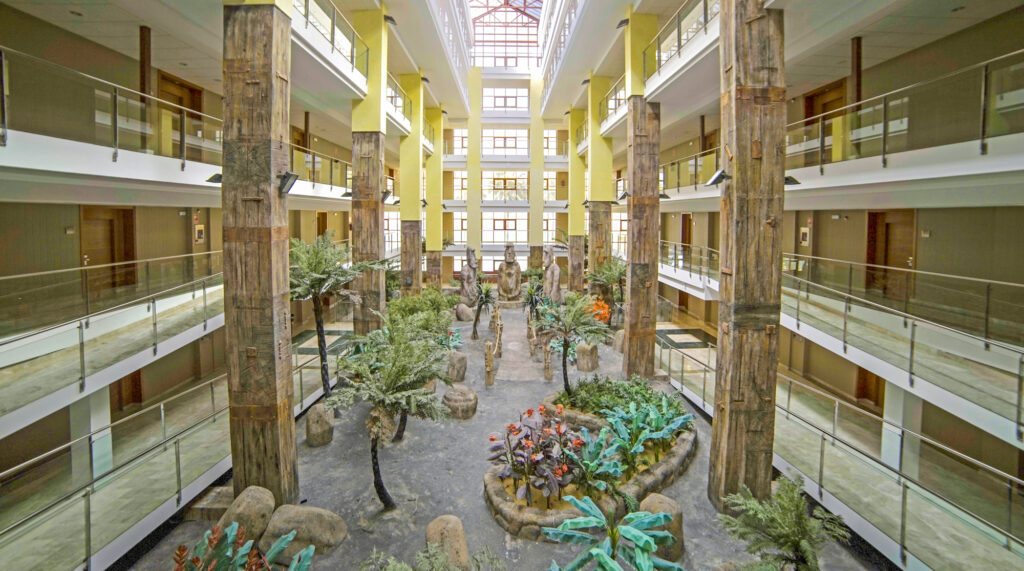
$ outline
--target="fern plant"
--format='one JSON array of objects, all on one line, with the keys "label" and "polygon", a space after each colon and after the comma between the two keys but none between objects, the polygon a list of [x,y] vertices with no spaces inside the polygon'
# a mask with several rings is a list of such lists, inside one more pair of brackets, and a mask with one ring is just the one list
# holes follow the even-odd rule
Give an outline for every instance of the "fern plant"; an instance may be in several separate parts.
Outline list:
[{"label": "fern plant", "polygon": [[[174,553],[174,571],[270,571],[271,564],[296,536],[295,530],[275,541],[265,555],[261,555],[258,550],[253,548],[254,544],[253,540],[245,540],[245,530],[237,522],[233,522],[223,530],[218,525],[207,531],[191,550],[182,545],[178,546]],[[294,556],[288,568],[289,571],[308,571],[316,547],[310,545]]]},{"label": "fern plant", "polygon": [[[622,571],[621,560],[637,571],[670,570],[685,571],[678,564],[664,560],[654,555],[658,545],[670,544],[674,539],[668,531],[652,531],[651,529],[672,521],[672,515],[665,513],[631,512],[619,520],[614,520],[614,514],[603,514],[590,497],[580,499],[565,495],[564,500],[573,504],[585,516],[564,521],[558,528],[545,527],[541,531],[549,538],[558,542],[585,546],[586,550],[575,558],[565,567],[565,571],[582,569],[591,562],[596,563],[598,569],[606,571]],[[603,533],[604,539],[582,530],[596,530]],[[555,561],[547,571],[563,571]]]},{"label": "fern plant", "polygon": [[825,544],[831,540],[843,543],[847,542],[850,535],[841,518],[826,511],[818,505],[810,514],[804,493],[802,478],[792,479],[782,475],[777,482],[777,490],[772,497],[762,501],[755,498],[745,485],[739,493],[729,495],[724,498],[727,508],[738,515],[719,514],[719,518],[726,530],[735,537],[747,542],[746,551],[759,557],[762,566],[767,565],[780,570],[791,566],[798,571],[816,571],[820,569],[819,556]]}]

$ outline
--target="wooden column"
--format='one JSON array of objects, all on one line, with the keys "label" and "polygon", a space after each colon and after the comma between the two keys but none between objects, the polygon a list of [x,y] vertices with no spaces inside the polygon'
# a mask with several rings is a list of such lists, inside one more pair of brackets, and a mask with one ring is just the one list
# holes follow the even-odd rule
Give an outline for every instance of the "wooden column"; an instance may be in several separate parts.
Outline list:
[{"label": "wooden column", "polygon": [[433,285],[440,286],[442,281],[442,251],[427,251],[426,255],[427,267],[426,283],[429,285]]},{"label": "wooden column", "polygon": [[[152,64],[151,62],[152,52],[151,29],[147,26],[139,26],[139,92],[144,94],[151,95],[152,89]],[[149,121],[150,106],[148,98],[142,97],[140,102],[143,113],[144,120]],[[148,148],[149,138],[145,132],[140,132],[140,146],[143,150]]]},{"label": "wooden column", "polygon": [[711,444],[708,495],[713,504],[722,511],[724,497],[747,486],[757,498],[769,497],[772,469],[780,300],[786,108],[783,45],[783,12],[764,9],[760,0],[723,0],[721,16],[721,125],[724,171],[732,177],[721,184],[721,239],[719,331],[714,419]]},{"label": "wooden column", "polygon": [[312,140],[310,122],[310,112],[305,110],[303,118],[303,146],[307,149],[312,149]]},{"label": "wooden column", "polygon": [[862,37],[856,36],[851,39],[851,63],[850,86],[850,99],[848,103],[860,102],[862,95]]},{"label": "wooden column", "polygon": [[[353,132],[353,177],[352,222],[353,234],[351,240],[353,261],[369,261],[382,259],[384,255],[383,216],[382,192],[385,187],[384,145],[385,133],[377,131],[365,132]],[[353,287],[361,296],[362,302],[354,308],[353,327],[355,335],[364,335],[380,328],[380,318],[372,312],[383,312],[385,299],[384,271],[369,271],[353,281]]]},{"label": "wooden column", "polygon": [[570,235],[568,238],[568,279],[567,286],[569,291],[574,292],[583,292],[584,275],[585,237],[581,235]]},{"label": "wooden column", "polygon": [[532,268],[543,269],[543,246],[531,245],[528,261],[528,268]]},{"label": "wooden column", "polygon": [[588,232],[589,236],[589,248],[588,257],[589,269],[592,271],[605,262],[611,255],[611,203],[603,201],[597,202],[591,201],[589,210],[590,216]]},{"label": "wooden column", "polygon": [[422,254],[421,225],[421,220],[401,220],[401,288],[402,296],[419,294],[422,289],[422,269],[421,258]]},{"label": "wooden column", "polygon": [[223,64],[224,92],[224,151],[222,192],[225,319],[233,479],[236,495],[252,484],[271,489],[278,503],[293,503],[298,499],[289,302],[289,236],[286,197],[279,192],[280,176],[288,168],[289,97],[291,25],[289,16],[272,4],[225,5]]},{"label": "wooden column", "polygon": [[660,211],[658,182],[660,143],[660,104],[648,102],[642,95],[631,95],[627,103],[627,179],[630,191],[628,199],[628,242],[627,303],[624,327],[623,371],[626,376],[634,374],[647,378],[654,377],[654,356],[657,309],[660,226]]}]

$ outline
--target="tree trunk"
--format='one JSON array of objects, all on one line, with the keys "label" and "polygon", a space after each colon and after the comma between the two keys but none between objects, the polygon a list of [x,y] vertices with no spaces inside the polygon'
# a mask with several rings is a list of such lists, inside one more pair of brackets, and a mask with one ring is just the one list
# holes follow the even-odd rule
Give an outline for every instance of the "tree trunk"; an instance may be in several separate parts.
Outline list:
[{"label": "tree trunk", "polygon": [[371,437],[371,456],[373,473],[374,485],[375,490],[386,511],[394,510],[397,506],[391,497],[386,488],[381,477],[380,469],[378,459],[378,439],[375,437]]},{"label": "tree trunk", "polygon": [[392,442],[399,442],[403,440],[404,436],[405,428],[406,430],[408,416],[406,412],[402,412],[400,417],[400,421],[395,434],[393,438]]},{"label": "tree trunk", "polygon": [[571,395],[571,390],[568,377],[568,362],[567,358],[568,350],[568,338],[564,337],[562,339],[562,356],[563,378],[563,384],[566,395]]},{"label": "tree trunk", "polygon": [[313,296],[312,299],[314,315],[316,325],[318,349],[320,361],[321,378],[325,397],[331,396],[331,389],[329,379],[329,366],[327,357],[326,340],[323,319],[323,310],[322,301],[319,296]]},{"label": "tree trunk", "polygon": [[482,308],[482,304],[478,301],[473,327],[471,339],[474,340],[479,340],[478,330],[478,326],[479,320],[481,313]]}]

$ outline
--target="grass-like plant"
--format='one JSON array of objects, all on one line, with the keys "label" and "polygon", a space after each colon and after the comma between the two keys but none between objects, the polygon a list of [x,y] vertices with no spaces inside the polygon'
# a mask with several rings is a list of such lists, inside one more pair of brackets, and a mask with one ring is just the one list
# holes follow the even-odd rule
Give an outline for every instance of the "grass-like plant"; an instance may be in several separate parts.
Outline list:
[{"label": "grass-like plant", "polygon": [[[274,542],[266,554],[261,554],[254,546],[254,540],[245,540],[245,530],[236,521],[223,530],[218,525],[207,531],[191,550],[180,544],[173,554],[175,564],[174,571],[268,571],[272,569],[272,563],[295,537],[295,530],[281,537]],[[288,571],[308,571],[316,547],[310,545],[295,555],[290,562]]]},{"label": "grass-like plant", "polygon": [[803,491],[802,477],[794,480],[782,475],[777,481],[777,489],[772,497],[762,501],[755,498],[745,485],[739,493],[728,495],[724,499],[727,508],[738,515],[719,514],[719,518],[726,530],[735,537],[747,542],[746,550],[760,558],[760,565],[780,570],[790,568],[800,571],[816,571],[820,569],[819,556],[826,543],[831,540],[844,543],[848,541],[850,534],[840,518],[817,506],[810,512]]},{"label": "grass-like plant", "polygon": [[290,296],[293,301],[312,300],[321,370],[321,378],[325,395],[330,395],[329,370],[327,356],[327,348],[323,317],[323,304],[329,296],[336,296],[345,298],[355,303],[360,303],[362,298],[354,291],[343,287],[366,271],[376,271],[384,268],[384,261],[363,261],[346,265],[349,257],[347,249],[332,243],[332,232],[326,232],[309,244],[297,239],[292,239],[292,248],[290,254]]},{"label": "grass-like plant", "polygon": [[[564,406],[584,412],[596,413],[604,409],[627,408],[633,401],[639,405],[660,405],[664,395],[651,387],[650,382],[636,375],[631,376],[628,380],[616,380],[606,376],[595,375],[578,381],[571,395],[561,391],[556,397],[555,402]],[[683,411],[682,406],[677,398],[671,398],[666,402],[674,410]]]},{"label": "grass-like plant", "polygon": [[[450,561],[449,557],[437,543],[427,543],[426,547],[415,554],[414,559],[411,565],[375,548],[371,556],[362,562],[359,567],[359,571],[452,571],[457,569]],[[471,559],[472,571],[506,571],[506,566],[502,560],[496,557],[486,548],[473,554]]]},{"label": "grass-like plant", "polygon": [[[583,513],[583,517],[566,520],[556,528],[544,527],[541,531],[549,538],[558,542],[585,546],[584,550],[565,567],[564,571],[580,570],[592,562],[597,564],[597,569],[605,571],[622,571],[621,560],[637,571],[670,570],[685,571],[678,564],[664,560],[654,555],[658,545],[668,545],[675,539],[668,531],[655,531],[651,529],[672,521],[672,516],[666,513],[632,512],[626,515],[620,520],[616,520],[613,513],[603,514],[590,497],[580,499],[570,496],[562,498]],[[556,562],[552,562],[548,571],[563,571]],[[596,530],[595,534],[582,530]]]},{"label": "grass-like plant", "polygon": [[479,340],[478,328],[481,312],[493,310],[497,301],[497,296],[495,287],[491,283],[478,282],[477,290],[476,308],[471,340]]},{"label": "grass-like plant", "polygon": [[563,388],[566,394],[573,394],[568,379],[568,354],[569,342],[573,337],[577,337],[589,343],[601,342],[611,336],[611,331],[606,324],[596,318],[593,309],[593,299],[589,296],[572,293],[567,295],[563,304],[546,305],[542,307],[538,321],[538,333],[545,332],[552,335],[554,339],[561,340],[562,358]]}]

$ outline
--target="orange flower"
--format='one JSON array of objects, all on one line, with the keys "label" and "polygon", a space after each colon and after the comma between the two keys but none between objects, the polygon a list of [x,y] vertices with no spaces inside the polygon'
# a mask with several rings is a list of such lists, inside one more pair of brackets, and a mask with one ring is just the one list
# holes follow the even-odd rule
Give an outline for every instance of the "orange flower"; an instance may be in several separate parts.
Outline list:
[{"label": "orange flower", "polygon": [[489,439],[491,442],[495,442],[497,439],[498,438],[494,435],[489,435]]},{"label": "orange flower", "polygon": [[545,428],[544,431],[546,434],[551,435],[553,434],[551,429],[549,428]]},{"label": "orange flower", "polygon": [[607,323],[611,315],[609,307],[607,304],[600,300],[595,300],[592,307],[592,312],[597,320]]},{"label": "orange flower", "polygon": [[534,442],[528,439],[524,439],[523,442],[524,446],[528,449],[530,449],[534,446]]},{"label": "orange flower", "polygon": [[534,409],[530,408],[532,409],[527,409],[526,413],[527,417],[532,417],[533,413],[534,413]]},{"label": "orange flower", "polygon": [[583,445],[583,441],[582,440],[577,438],[578,439],[573,440],[572,445],[576,447],[579,447]]},{"label": "orange flower", "polygon": [[557,405],[556,406],[556,413],[560,415],[563,413],[564,409],[563,405],[559,404]]},{"label": "orange flower", "polygon": [[546,409],[544,405],[542,404],[538,406],[538,408],[539,412],[544,413]]}]

